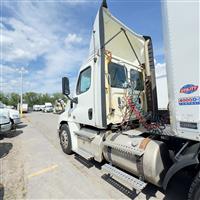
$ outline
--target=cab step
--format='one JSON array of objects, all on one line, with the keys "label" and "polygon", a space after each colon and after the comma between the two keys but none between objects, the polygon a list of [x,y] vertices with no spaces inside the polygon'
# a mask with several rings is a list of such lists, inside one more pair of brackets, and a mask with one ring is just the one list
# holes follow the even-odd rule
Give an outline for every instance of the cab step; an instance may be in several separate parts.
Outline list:
[{"label": "cab step", "polygon": [[76,153],[87,160],[90,160],[94,158],[95,157],[91,154],[87,152],[82,149],[78,149],[74,151],[76,152],[74,153]]},{"label": "cab step", "polygon": [[87,141],[92,141],[95,137],[97,134],[97,132],[96,131],[84,128],[81,129],[77,131],[74,131],[75,135],[76,135],[81,138],[84,139],[89,140]]},{"label": "cab step", "polygon": [[125,182],[129,184],[131,187],[140,192],[141,191],[146,187],[147,183],[144,182],[124,172],[114,167],[109,164],[106,164],[102,166],[102,170],[107,172],[108,175],[113,176],[120,179],[120,180]]}]

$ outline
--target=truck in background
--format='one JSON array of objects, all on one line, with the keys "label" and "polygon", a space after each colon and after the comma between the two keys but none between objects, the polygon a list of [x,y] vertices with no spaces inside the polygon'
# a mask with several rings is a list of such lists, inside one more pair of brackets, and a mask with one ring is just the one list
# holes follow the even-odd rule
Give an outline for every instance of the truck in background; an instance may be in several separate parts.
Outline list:
[{"label": "truck in background", "polygon": [[53,112],[53,107],[52,103],[48,102],[46,102],[45,104],[45,108],[44,106],[43,112],[47,112],[45,113],[49,112]]},{"label": "truck in background", "polygon": [[62,99],[59,99],[55,101],[54,108],[53,112],[56,114],[60,114],[60,113],[64,112],[66,104],[65,103]]},{"label": "truck in background", "polygon": [[176,178],[176,174],[184,171],[191,177],[192,181],[188,194],[188,200],[199,200],[200,196],[200,96],[199,85],[200,81],[199,64],[199,20],[198,16],[199,10],[199,2],[173,1],[167,0],[162,3],[163,8],[164,32],[166,52],[167,76],[169,103],[169,121],[162,116],[158,116],[158,101],[156,89],[155,71],[152,42],[151,37],[137,34],[124,25],[109,12],[107,4],[104,0],[97,14],[92,31],[89,55],[85,63],[80,69],[73,97],[70,96],[69,81],[68,77],[63,77],[62,82],[63,93],[70,99],[64,112],[60,116],[57,128],[63,152],[67,154],[74,152],[88,160],[93,159],[98,162],[108,161],[101,167],[108,175],[128,184],[140,192],[146,187],[147,183],[151,183],[166,190],[172,178]]},{"label": "truck in background", "polygon": [[[28,113],[29,110],[28,105],[27,103],[23,103],[22,106],[22,113]],[[20,103],[18,103],[17,108],[17,109],[20,113],[21,110],[20,105],[21,107]]]}]

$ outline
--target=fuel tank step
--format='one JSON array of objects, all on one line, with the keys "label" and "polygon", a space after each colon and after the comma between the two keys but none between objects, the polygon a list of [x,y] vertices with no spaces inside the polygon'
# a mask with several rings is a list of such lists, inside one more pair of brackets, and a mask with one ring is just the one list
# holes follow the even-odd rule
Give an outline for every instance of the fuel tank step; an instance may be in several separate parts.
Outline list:
[{"label": "fuel tank step", "polygon": [[147,183],[144,182],[124,172],[114,167],[109,164],[106,164],[102,166],[102,170],[107,172],[110,175],[118,178],[123,181],[127,183],[132,187],[138,191],[140,191],[144,189],[146,187]]},{"label": "fuel tank step", "polygon": [[144,154],[144,150],[137,148],[124,145],[115,143],[114,142],[106,141],[102,143],[104,144],[102,145],[110,147],[117,150],[127,153],[132,155],[141,156]]},{"label": "fuel tank step", "polygon": [[76,151],[75,149],[75,153],[76,153],[87,160],[90,160],[95,157],[91,154],[81,149],[77,149]]}]

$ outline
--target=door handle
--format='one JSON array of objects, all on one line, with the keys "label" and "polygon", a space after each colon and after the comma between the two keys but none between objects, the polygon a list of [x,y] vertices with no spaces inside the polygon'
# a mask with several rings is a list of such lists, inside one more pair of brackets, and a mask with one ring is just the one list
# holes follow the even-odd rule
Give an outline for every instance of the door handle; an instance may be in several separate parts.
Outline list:
[{"label": "door handle", "polygon": [[93,116],[93,110],[94,109],[90,108],[88,110],[88,116],[89,120],[92,120]]}]

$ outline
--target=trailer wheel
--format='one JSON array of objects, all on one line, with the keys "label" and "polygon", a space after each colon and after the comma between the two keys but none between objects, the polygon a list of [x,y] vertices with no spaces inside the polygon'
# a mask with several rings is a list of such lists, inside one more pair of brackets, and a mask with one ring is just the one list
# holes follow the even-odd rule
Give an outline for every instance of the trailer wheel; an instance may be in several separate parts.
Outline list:
[{"label": "trailer wheel", "polygon": [[192,184],[189,191],[188,200],[199,200],[200,198],[200,172],[199,172],[192,183]]},{"label": "trailer wheel", "polygon": [[70,154],[72,153],[72,149],[71,138],[70,132],[68,127],[67,124],[63,124],[61,127],[60,132],[60,142],[63,152],[69,155]]}]

